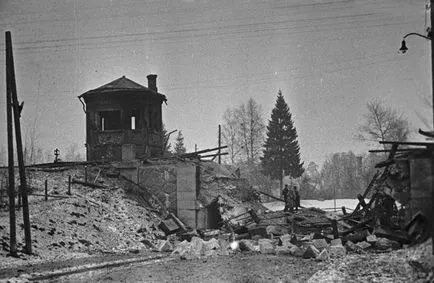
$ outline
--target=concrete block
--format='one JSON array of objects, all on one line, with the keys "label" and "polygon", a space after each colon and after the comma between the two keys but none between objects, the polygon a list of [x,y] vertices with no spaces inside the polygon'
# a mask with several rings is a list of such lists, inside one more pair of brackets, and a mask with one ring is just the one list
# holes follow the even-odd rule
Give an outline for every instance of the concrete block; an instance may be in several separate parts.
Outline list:
[{"label": "concrete block", "polygon": [[203,245],[201,251],[201,255],[204,256],[209,257],[207,256],[212,256],[220,254],[221,247],[220,246],[217,239],[213,238],[208,241],[203,241]]},{"label": "concrete block", "polygon": [[290,248],[286,246],[276,246],[275,249],[275,253],[278,255],[290,255],[291,253]]},{"label": "concrete block", "polygon": [[161,223],[157,226],[167,235],[172,234],[179,230],[180,229],[179,227],[173,219],[167,219],[160,222]]},{"label": "concrete block", "polygon": [[313,245],[309,245],[306,250],[305,250],[303,254],[303,258],[307,259],[312,258],[316,258],[320,253],[320,251]]},{"label": "concrete block", "polygon": [[173,251],[173,246],[170,242],[166,240],[167,241],[160,241],[159,246],[158,244],[157,250],[160,252],[166,252]]},{"label": "concrete block", "polygon": [[323,249],[320,253],[316,258],[316,260],[323,261],[328,261],[330,258],[330,256],[327,250],[328,249]]},{"label": "concrete block", "polygon": [[195,256],[199,256],[202,255],[203,250],[204,242],[202,239],[197,237],[193,237],[190,243],[191,246],[190,253],[191,254]]},{"label": "concrete block", "polygon": [[366,237],[366,241],[369,243],[373,244],[373,243],[377,242],[378,239],[377,238],[375,235],[370,235]]},{"label": "concrete block", "polygon": [[239,242],[239,246],[241,251],[255,251],[256,249],[254,243],[254,241],[245,239],[244,239]]},{"label": "concrete block", "polygon": [[338,239],[334,239],[330,241],[330,245],[333,246],[342,246],[342,242],[341,238],[336,238]]},{"label": "concrete block", "polygon": [[363,249],[363,250],[368,248],[371,247],[371,244],[365,241],[364,241],[357,243],[356,246],[361,249]]},{"label": "concrete block", "polygon": [[324,239],[313,239],[312,242],[315,247],[319,250],[321,251],[322,250],[328,247],[329,246],[326,240]]},{"label": "concrete block", "polygon": [[270,254],[274,253],[274,248],[273,241],[269,239],[259,239],[258,241],[260,252],[264,254]]}]

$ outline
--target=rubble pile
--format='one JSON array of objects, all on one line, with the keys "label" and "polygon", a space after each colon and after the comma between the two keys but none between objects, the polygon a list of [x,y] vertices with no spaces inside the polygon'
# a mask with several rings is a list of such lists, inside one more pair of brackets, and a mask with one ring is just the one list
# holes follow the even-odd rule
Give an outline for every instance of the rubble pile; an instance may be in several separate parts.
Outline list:
[{"label": "rubble pile", "polygon": [[[87,173],[88,180],[92,180],[91,184],[98,185],[98,188],[72,182],[71,189],[71,195],[68,195],[68,178],[84,181],[84,167],[77,167],[58,170],[33,170],[28,172],[29,184],[32,192],[29,197],[32,244],[36,257],[30,258],[36,260],[49,260],[84,256],[98,252],[106,253],[135,252],[141,250],[150,250],[161,239],[166,238],[165,234],[157,227],[161,220],[160,216],[152,209],[139,204],[136,197],[130,194],[130,184],[124,180],[105,176],[100,167],[88,168]],[[1,244],[0,255],[5,258],[9,251],[9,219],[7,210],[2,210],[0,216],[0,246]],[[17,236],[18,250],[22,249],[24,240],[23,223],[21,213],[17,210]],[[46,179],[48,184],[48,201],[44,200],[44,185]],[[2,266],[7,265],[9,261],[2,261]],[[25,259],[25,255],[20,253],[21,258]]]},{"label": "rubble pile", "polygon": [[200,167],[200,188],[199,199],[204,206],[208,205],[217,199],[220,206],[220,215],[223,221],[227,221],[236,224],[246,224],[243,221],[235,217],[250,210],[262,212],[266,208],[260,204],[254,197],[254,190],[249,184],[246,179],[241,178],[235,173],[235,169],[231,166],[218,164],[214,162],[209,162],[203,161],[199,163]]}]

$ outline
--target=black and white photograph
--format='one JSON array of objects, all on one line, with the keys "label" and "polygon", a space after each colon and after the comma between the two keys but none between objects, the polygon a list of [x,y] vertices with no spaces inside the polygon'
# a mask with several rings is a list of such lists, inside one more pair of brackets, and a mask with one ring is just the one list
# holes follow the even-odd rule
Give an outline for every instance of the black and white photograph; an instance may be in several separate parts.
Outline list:
[{"label": "black and white photograph", "polygon": [[0,114],[0,283],[51,282],[277,282],[333,283],[338,282],[434,282],[434,0],[13,0],[0,0]]}]

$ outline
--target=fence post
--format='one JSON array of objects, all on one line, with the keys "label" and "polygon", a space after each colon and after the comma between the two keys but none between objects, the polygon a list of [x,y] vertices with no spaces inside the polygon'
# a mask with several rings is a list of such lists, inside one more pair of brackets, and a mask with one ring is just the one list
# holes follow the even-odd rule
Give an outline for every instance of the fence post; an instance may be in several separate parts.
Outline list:
[{"label": "fence post", "polygon": [[3,206],[3,178],[1,179],[0,194],[0,208],[4,207]]},{"label": "fence post", "polygon": [[340,238],[339,237],[339,236],[337,224],[337,221],[338,220],[335,219],[331,220],[331,221],[333,232],[334,239]]},{"label": "fence post", "polygon": [[85,183],[87,183],[87,172],[88,174],[87,170],[87,166],[85,166]]},{"label": "fence post", "polygon": [[68,195],[71,195],[71,177],[69,174],[68,183]]},{"label": "fence post", "polygon": [[45,201],[49,200],[48,199],[48,182],[49,181],[45,180]]}]

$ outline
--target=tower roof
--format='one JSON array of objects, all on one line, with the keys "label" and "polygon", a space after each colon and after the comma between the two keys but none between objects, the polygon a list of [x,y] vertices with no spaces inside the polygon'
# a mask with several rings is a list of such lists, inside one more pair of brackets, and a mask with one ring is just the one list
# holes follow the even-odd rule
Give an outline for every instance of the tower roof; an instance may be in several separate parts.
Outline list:
[{"label": "tower roof", "polygon": [[79,97],[85,97],[94,94],[114,93],[117,92],[142,92],[161,96],[162,100],[166,101],[166,96],[154,90],[137,83],[124,76],[119,78],[97,88],[88,91],[80,95]]}]

